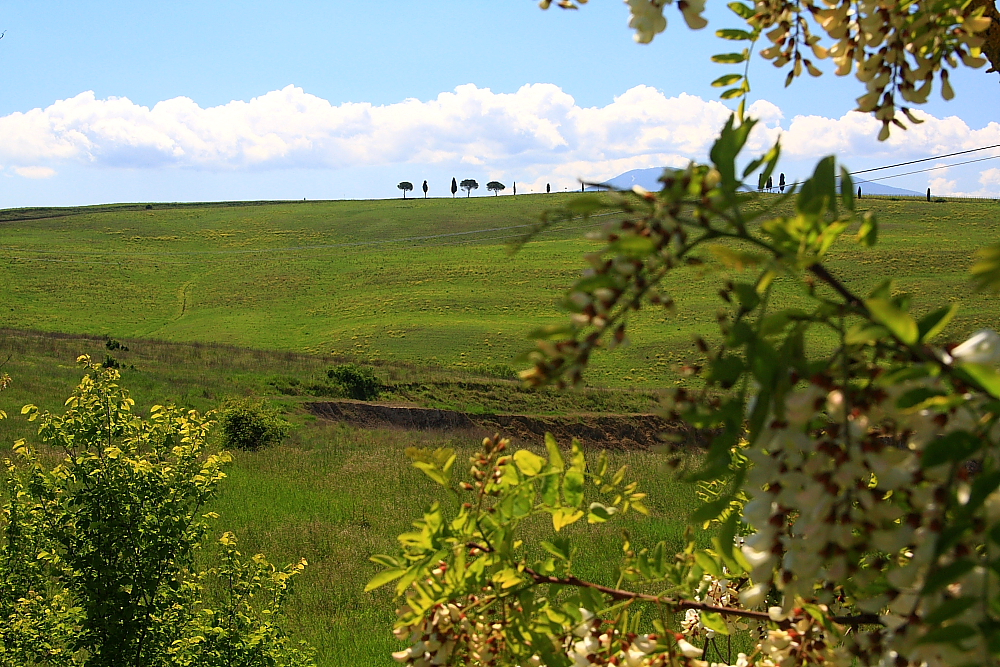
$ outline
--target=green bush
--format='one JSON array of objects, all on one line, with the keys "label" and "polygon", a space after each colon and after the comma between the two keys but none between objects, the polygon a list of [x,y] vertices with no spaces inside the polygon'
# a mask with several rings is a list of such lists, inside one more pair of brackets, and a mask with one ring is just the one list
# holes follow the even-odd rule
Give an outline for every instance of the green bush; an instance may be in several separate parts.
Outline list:
[{"label": "green bush", "polygon": [[312,667],[311,649],[294,643],[285,631],[284,605],[305,560],[279,569],[261,555],[243,556],[232,532],[222,534],[218,551],[210,550],[213,513],[205,513],[231,458],[227,452],[212,453],[206,438],[213,422],[196,412],[154,405],[147,420],[133,413],[134,401],[120,385],[120,373],[84,357],[80,359],[88,373],[67,402],[65,414],[48,413],[31,404],[21,410],[37,426],[39,445],[20,440],[13,446],[17,463],[5,459],[0,504],[0,667],[224,667]]},{"label": "green bush", "polygon": [[263,402],[251,399],[237,399],[224,402],[219,415],[219,422],[223,435],[224,443],[227,448],[251,451],[280,443],[287,434],[288,424],[278,413]]},{"label": "green bush", "polygon": [[343,364],[327,370],[327,376],[342,388],[347,396],[354,399],[368,401],[376,399],[384,387],[381,382],[370,368],[361,367],[354,364]]}]

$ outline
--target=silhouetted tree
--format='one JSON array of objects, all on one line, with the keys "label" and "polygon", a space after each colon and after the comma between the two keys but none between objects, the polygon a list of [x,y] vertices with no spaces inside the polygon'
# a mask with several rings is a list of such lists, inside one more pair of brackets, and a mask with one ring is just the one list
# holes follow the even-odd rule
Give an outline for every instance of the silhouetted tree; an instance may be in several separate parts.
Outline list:
[{"label": "silhouetted tree", "polygon": [[762,191],[765,189],[766,183],[764,175],[764,172],[760,172],[758,179],[758,191]]},{"label": "silhouetted tree", "polygon": [[451,187],[451,192],[454,199],[454,197],[458,190],[458,185],[456,180],[453,176]]},{"label": "silhouetted tree", "polygon": [[492,181],[487,184],[487,189],[493,191],[494,191],[496,197],[500,191],[505,190],[505,185],[497,181]]},{"label": "silhouetted tree", "polygon": [[400,182],[397,186],[397,188],[403,191],[403,198],[406,199],[406,193],[413,190],[413,186],[412,183],[404,181],[405,182]]},{"label": "silhouetted tree", "polygon": [[513,182],[512,190],[512,194],[516,196],[516,182],[517,181]]},{"label": "silhouetted tree", "polygon": [[471,195],[471,190],[478,189],[479,185],[477,181],[473,179],[465,179],[460,184],[462,188],[467,191],[467,197]]},{"label": "silhouetted tree", "polygon": [[860,186],[859,185],[857,192],[857,197],[859,200],[862,196],[862,191]]},{"label": "silhouetted tree", "polygon": [[930,188],[927,188],[926,194],[926,198],[929,203],[931,200],[931,192]]},{"label": "silhouetted tree", "polygon": [[547,183],[546,186],[546,192],[549,193],[550,193],[550,184]]},{"label": "silhouetted tree", "polygon": [[767,182],[766,187],[769,192],[773,191],[773,177],[769,176],[767,180]]},{"label": "silhouetted tree", "polygon": [[427,198],[427,194],[429,189],[427,180],[424,180],[422,185],[422,189],[424,194],[425,199]]},{"label": "silhouetted tree", "polygon": [[779,188],[782,193],[783,193],[786,184],[785,180],[785,176],[782,172],[779,177]]}]

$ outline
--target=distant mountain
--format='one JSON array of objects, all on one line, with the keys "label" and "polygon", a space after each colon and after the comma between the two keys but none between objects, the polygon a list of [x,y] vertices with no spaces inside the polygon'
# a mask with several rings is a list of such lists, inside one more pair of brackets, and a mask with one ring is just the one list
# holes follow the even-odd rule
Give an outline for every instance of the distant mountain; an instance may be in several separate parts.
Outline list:
[{"label": "distant mountain", "polygon": [[860,186],[862,193],[862,197],[866,194],[874,195],[893,196],[920,197],[925,195],[915,191],[889,186],[876,182],[865,181],[861,179],[854,180],[855,189]]},{"label": "distant mountain", "polygon": [[[662,184],[657,181],[662,174],[665,168],[661,167],[653,167],[655,168],[637,169],[627,171],[603,183],[619,190],[628,190],[637,185],[651,191],[658,191],[662,188]],[[595,190],[595,188],[587,188],[591,190]]]},{"label": "distant mountain", "polygon": [[[604,182],[617,189],[627,190],[637,185],[651,191],[659,191],[662,186],[658,180],[664,170],[663,166],[654,168],[636,169],[625,172]],[[878,182],[872,182],[861,179],[854,179],[855,189],[860,186],[862,190],[862,197],[866,194],[874,195],[891,196],[920,197],[924,194],[915,191],[884,185]],[[588,190],[596,190],[596,188],[588,188]]]}]

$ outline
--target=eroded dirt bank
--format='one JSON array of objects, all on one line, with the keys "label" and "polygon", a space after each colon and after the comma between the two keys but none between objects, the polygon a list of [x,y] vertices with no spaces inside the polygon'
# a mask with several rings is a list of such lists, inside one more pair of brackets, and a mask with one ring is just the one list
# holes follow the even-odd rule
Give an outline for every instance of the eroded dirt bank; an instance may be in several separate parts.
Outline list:
[{"label": "eroded dirt bank", "polygon": [[545,432],[552,432],[561,443],[577,438],[586,446],[610,449],[646,449],[662,444],[661,433],[682,435],[688,443],[700,445],[708,443],[705,434],[682,428],[656,415],[646,414],[622,415],[585,415],[551,416],[507,414],[476,414],[428,408],[389,405],[348,401],[325,401],[304,404],[310,411],[321,418],[348,423],[368,428],[380,428],[391,427],[416,430],[462,431],[486,436],[498,432],[524,443],[541,442]]}]

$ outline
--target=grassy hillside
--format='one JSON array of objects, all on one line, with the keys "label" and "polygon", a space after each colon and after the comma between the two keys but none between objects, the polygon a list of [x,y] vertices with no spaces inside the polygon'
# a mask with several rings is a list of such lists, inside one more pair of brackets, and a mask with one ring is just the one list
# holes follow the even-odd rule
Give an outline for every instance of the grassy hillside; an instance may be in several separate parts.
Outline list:
[{"label": "grassy hillside", "polygon": [[[469,437],[390,430],[367,431],[320,421],[296,409],[337,359],[379,360],[375,373],[391,387],[386,398],[475,411],[508,409],[531,412],[648,410],[650,394],[627,389],[675,382],[672,362],[690,354],[693,336],[714,329],[717,286],[693,271],[673,277],[678,309],[674,318],[643,312],[635,324],[633,344],[597,360],[591,381],[622,389],[562,395],[521,391],[504,377],[529,328],[560,319],[552,304],[580,271],[582,254],[593,247],[579,229],[550,233],[511,258],[504,247],[547,207],[571,195],[552,196],[363,202],[293,202],[166,206],[135,205],[0,211],[1,311],[0,354],[15,381],[0,403],[13,417],[0,423],[0,442],[31,436],[33,428],[16,413],[28,401],[56,411],[78,378],[77,354],[114,355],[123,365],[123,384],[134,391],[140,411],[165,400],[206,411],[230,395],[264,395],[285,408],[295,427],[283,445],[256,453],[238,453],[213,509],[219,512],[218,531],[235,529],[245,552],[263,551],[282,563],[305,556],[310,562],[290,606],[294,634],[318,647],[321,664],[390,665],[392,607],[387,593],[362,594],[364,583],[375,571],[367,556],[393,549],[394,537],[432,500],[432,490],[402,456],[406,446],[449,444],[468,454],[476,444]],[[870,252],[843,243],[830,267],[860,292],[886,275],[916,294],[919,311],[962,295],[973,250],[998,238],[1000,205],[983,203],[866,200],[883,219],[880,245]],[[618,452],[613,458],[628,463],[651,494],[653,517],[628,520],[636,544],[679,539],[683,516],[693,505],[691,487],[671,482],[656,452]],[[587,575],[605,581],[613,576],[607,556],[620,523],[602,527],[577,526],[589,536]],[[955,338],[981,326],[996,326],[1000,312],[993,297],[970,297],[950,333]],[[103,333],[121,339],[131,350],[107,350]],[[471,377],[486,391],[468,389]]]},{"label": "grassy hillside", "polygon": [[[460,461],[467,461],[478,442],[469,434],[415,432],[398,429],[366,430],[319,420],[297,407],[303,397],[280,392],[295,378],[303,384],[321,380],[329,359],[287,352],[270,352],[220,345],[169,343],[124,339],[130,350],[109,352],[124,366],[121,381],[137,401],[136,411],[146,416],[152,404],[169,402],[204,411],[218,407],[228,396],[261,395],[284,409],[293,429],[282,445],[256,452],[237,452],[211,508],[219,514],[213,538],[228,530],[235,531],[243,553],[264,553],[281,565],[306,557],[309,563],[289,604],[289,625],[295,637],[317,647],[320,667],[340,667],[346,660],[361,667],[394,665],[389,653],[400,648],[391,633],[394,606],[388,591],[362,592],[377,569],[368,556],[395,551],[397,537],[433,500],[441,500],[437,487],[411,467],[403,451],[409,446],[451,446],[461,451]],[[9,456],[9,444],[21,437],[34,444],[37,425],[20,416],[20,406],[30,402],[57,413],[82,374],[74,359],[83,352],[101,360],[109,353],[103,338],[0,330],[0,346],[11,356],[3,368],[14,381],[0,396],[0,407],[12,416],[0,422],[0,460]],[[580,525],[573,529],[591,537],[580,558],[589,575],[613,585],[616,574],[606,554],[618,552],[615,540],[621,527],[628,526],[638,541],[651,544],[666,538],[680,549],[684,516],[695,506],[691,487],[670,482],[662,460],[654,451],[612,452],[614,464],[629,463],[646,488],[656,489],[651,518],[632,515],[603,527]],[[477,384],[493,382],[504,403],[579,409],[633,410],[649,406],[631,392],[586,392],[569,395],[521,393],[513,383],[479,377]],[[432,388],[440,400],[456,403],[471,400],[465,393],[471,377],[454,371],[385,364],[375,369],[381,380],[398,388],[389,390],[388,398],[399,398],[412,383]],[[539,442],[518,444],[543,450]],[[5,490],[0,478],[0,500]]]},{"label": "grassy hillside", "polygon": [[[505,247],[544,211],[574,194],[548,196],[201,205],[112,206],[70,209],[41,209],[0,212],[0,247],[6,260],[0,266],[0,308],[5,326],[24,329],[233,344],[250,347],[434,364],[457,369],[507,362],[524,347],[527,330],[561,318],[552,305],[581,269],[581,255],[594,247],[579,229],[550,232],[512,257]],[[1000,206],[990,203],[861,200],[880,214],[883,226],[879,247],[869,252],[844,244],[831,262],[833,270],[861,292],[883,276],[894,277],[928,306],[960,296],[973,251],[998,237]],[[608,386],[661,385],[674,381],[673,362],[689,352],[694,335],[714,328],[717,286],[692,272],[674,278],[679,310],[673,318],[645,312],[636,318],[632,345],[610,357],[597,359],[590,381]],[[993,302],[979,297],[967,303],[954,327],[957,336],[997,320]]]}]

